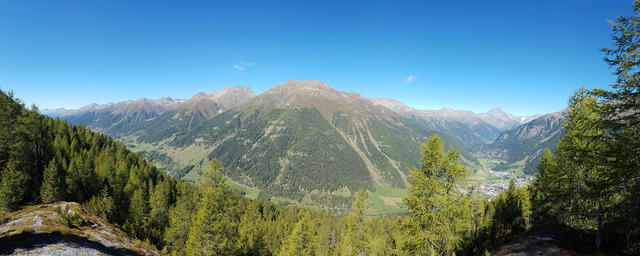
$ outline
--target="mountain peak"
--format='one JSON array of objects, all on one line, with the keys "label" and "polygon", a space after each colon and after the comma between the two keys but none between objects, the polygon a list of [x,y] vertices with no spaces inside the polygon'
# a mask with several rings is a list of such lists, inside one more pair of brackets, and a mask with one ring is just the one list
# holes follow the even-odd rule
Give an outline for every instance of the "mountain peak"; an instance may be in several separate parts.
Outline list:
[{"label": "mountain peak", "polygon": [[407,115],[415,111],[416,110],[395,99],[391,98],[379,98],[376,97],[368,99],[375,104],[378,105],[385,107],[390,110],[396,113],[403,115]]},{"label": "mountain peak", "polygon": [[199,113],[209,119],[222,112],[244,103],[255,96],[255,94],[249,87],[235,86],[228,86],[218,91],[207,93],[199,92],[179,106],[177,110],[182,112],[191,113]]},{"label": "mountain peak", "polygon": [[487,113],[498,114],[507,114],[499,107],[497,106],[493,108],[488,111]]},{"label": "mountain peak", "polygon": [[329,86],[325,83],[324,82],[310,79],[309,80],[301,81],[295,79],[291,79],[289,80],[281,83],[272,88],[275,89],[295,89],[320,90],[331,91],[335,91],[337,90]]}]

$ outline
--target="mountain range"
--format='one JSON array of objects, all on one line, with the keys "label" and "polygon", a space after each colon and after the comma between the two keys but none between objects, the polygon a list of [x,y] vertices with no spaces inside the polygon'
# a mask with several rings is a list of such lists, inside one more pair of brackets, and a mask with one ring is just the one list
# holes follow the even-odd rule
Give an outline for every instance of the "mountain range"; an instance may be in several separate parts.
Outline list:
[{"label": "mountain range", "polygon": [[418,110],[410,107],[396,100],[389,98],[373,98],[369,99],[376,104],[383,106],[407,118],[413,119],[434,130],[450,134],[455,137],[462,147],[470,149],[477,145],[484,144],[494,141],[498,137],[502,131],[509,130],[539,117],[541,115],[525,116],[519,116],[508,114],[497,107],[492,109],[485,113],[476,113],[472,111],[462,110],[454,110],[449,108],[445,108],[438,110]]},{"label": "mountain range", "polygon": [[493,159],[505,160],[506,164],[496,167],[497,170],[504,170],[514,168],[523,167],[524,174],[535,174],[537,168],[537,164],[545,147],[555,152],[555,148],[563,133],[563,118],[567,111],[563,111],[547,114],[515,128],[504,132],[493,142],[488,144],[477,146],[471,150],[475,156]]},{"label": "mountain range", "polygon": [[[513,165],[533,165],[537,155],[545,147],[553,147],[558,139],[546,137],[559,135],[560,119],[549,120],[549,115],[523,116],[510,115],[497,108],[484,113],[448,109],[434,110],[416,110],[390,98],[364,98],[359,93],[339,91],[322,82],[313,80],[299,81],[292,79],[257,95],[248,87],[229,87],[213,93],[199,93],[186,100],[167,97],[155,100],[146,98],[102,105],[93,104],[73,111],[42,111],[117,138],[175,177],[194,182],[199,179],[199,171],[214,157],[222,161],[230,172],[226,175],[239,185],[259,191],[268,197],[276,197],[286,201],[328,207],[346,205],[352,193],[361,187],[372,191],[386,187],[401,189],[408,187],[408,170],[419,164],[420,144],[433,134],[438,133],[448,145],[460,148],[463,162],[472,169],[482,168],[475,156],[502,159]],[[523,140],[542,149],[521,150]]]}]

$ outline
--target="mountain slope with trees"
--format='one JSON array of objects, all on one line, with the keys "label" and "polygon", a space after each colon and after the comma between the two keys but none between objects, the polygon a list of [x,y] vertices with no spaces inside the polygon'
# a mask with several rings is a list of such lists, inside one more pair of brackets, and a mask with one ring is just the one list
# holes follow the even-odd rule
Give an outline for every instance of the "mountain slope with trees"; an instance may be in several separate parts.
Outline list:
[{"label": "mountain slope with trees", "polygon": [[[385,185],[398,189],[406,188],[408,183],[406,170],[418,160],[420,143],[437,131],[372,103],[358,94],[338,91],[319,81],[302,81],[290,80],[256,96],[247,87],[231,87],[215,93],[198,94],[179,105],[137,125],[135,130],[106,131],[133,147],[146,158],[158,164],[171,175],[194,182],[198,180],[200,170],[207,167],[208,159],[217,158],[227,164],[229,177],[236,182],[254,189],[258,189],[268,197],[273,196],[323,207],[341,206],[346,208],[346,200],[361,187],[374,190]],[[463,159],[468,165],[479,166],[477,161],[468,151],[463,151]],[[443,132],[439,132],[448,145],[458,145],[459,141]],[[71,116],[66,116],[70,120],[78,120]]]},{"label": "mountain slope with trees", "polygon": [[476,157],[504,160],[507,163],[493,169],[500,170],[504,170],[512,168],[524,167],[522,171],[526,174],[532,175],[536,173],[538,163],[544,149],[548,148],[553,151],[558,143],[564,132],[563,125],[563,118],[566,112],[562,111],[545,115],[513,129],[504,132],[493,142],[488,144],[476,146],[472,151]]},{"label": "mountain slope with trees", "polygon": [[477,114],[471,111],[457,110],[446,108],[438,110],[418,110],[410,107],[396,100],[389,98],[371,98],[370,100],[374,103],[385,107],[405,117],[415,120],[429,128],[439,132],[448,134],[456,139],[457,143],[466,149],[471,149],[476,146],[492,142],[496,139],[501,132],[522,124],[526,123],[540,116],[539,115],[527,116],[517,116],[504,113],[500,108],[495,108],[485,113],[481,113]]},{"label": "mountain slope with trees", "polygon": [[[557,169],[563,162],[548,161],[550,152],[545,153],[540,170],[540,182],[535,183],[533,189],[516,188],[512,181],[508,190],[491,202],[477,194],[458,189],[466,180],[465,167],[461,164],[460,151],[454,148],[445,151],[443,140],[434,134],[420,148],[420,163],[410,174],[410,191],[405,200],[410,212],[398,218],[365,218],[364,210],[369,192],[363,189],[358,192],[347,215],[343,217],[297,207],[283,207],[267,202],[242,198],[224,182],[225,167],[215,157],[204,171],[198,185],[183,183],[163,174],[136,154],[111,138],[90,131],[86,128],[39,115],[35,109],[27,110],[9,94],[1,93],[0,99],[0,139],[7,142],[0,147],[0,201],[1,217],[12,216],[14,210],[21,208],[28,213],[33,209],[24,205],[62,200],[80,202],[85,210],[121,228],[131,236],[148,242],[169,255],[425,255],[482,254],[516,237],[534,222],[568,219],[555,214],[589,217],[589,199],[602,195],[598,187],[573,187],[571,182],[560,182],[563,187],[555,187],[554,173],[570,171],[574,169]],[[608,217],[604,242],[609,246],[614,242],[608,237],[629,237],[614,244],[633,252],[635,225],[627,225],[625,229],[613,224],[618,220],[633,220],[633,202],[622,204],[610,201],[620,209],[613,211],[608,204],[601,206],[616,214]],[[558,196],[574,196],[575,204],[568,213],[556,211]],[[618,189],[632,185],[620,195],[623,199],[634,195],[633,179],[637,179],[637,173],[624,172],[630,182],[613,188]],[[570,132],[574,128],[569,127],[566,136],[585,135],[590,138],[601,133]],[[77,229],[76,218],[68,216],[59,220]],[[575,217],[572,226],[583,223],[584,217]],[[571,188],[595,192],[575,194]],[[625,160],[631,153],[618,160],[610,160],[614,163]],[[558,156],[563,154],[564,146],[559,148]],[[620,146],[629,144],[624,139]],[[11,244],[2,244],[10,250]],[[567,203],[566,198],[559,202]]]},{"label": "mountain slope with trees", "polygon": [[[410,120],[401,117],[385,108],[373,104],[358,94],[338,91],[321,82],[289,80],[253,98],[243,105],[220,114],[198,128],[187,133],[177,135],[168,140],[163,136],[142,136],[139,140],[145,143],[165,143],[167,147],[183,149],[196,145],[208,153],[206,159],[217,158],[228,165],[230,178],[244,184],[258,188],[269,196],[277,196],[322,206],[345,205],[347,197],[334,196],[333,192],[345,189],[353,193],[362,187],[371,190],[384,185],[400,188],[407,187],[407,169],[418,160],[420,143],[434,132]],[[476,160],[467,152],[464,159],[472,163]],[[196,167],[207,163],[201,157],[198,162],[192,162]],[[455,145],[455,141],[449,137],[444,137],[448,145]]]}]

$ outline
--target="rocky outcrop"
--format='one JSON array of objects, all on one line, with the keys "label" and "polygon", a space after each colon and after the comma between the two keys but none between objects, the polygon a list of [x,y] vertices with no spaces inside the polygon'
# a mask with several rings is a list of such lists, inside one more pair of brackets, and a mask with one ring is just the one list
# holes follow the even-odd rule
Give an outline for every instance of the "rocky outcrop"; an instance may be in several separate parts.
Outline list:
[{"label": "rocky outcrop", "polygon": [[[83,210],[79,203],[61,202],[59,203],[29,206],[21,210],[0,216],[0,255],[161,255],[153,246],[131,238],[127,234],[100,218]],[[61,212],[78,214],[82,221],[80,226],[67,226],[61,219]]]}]

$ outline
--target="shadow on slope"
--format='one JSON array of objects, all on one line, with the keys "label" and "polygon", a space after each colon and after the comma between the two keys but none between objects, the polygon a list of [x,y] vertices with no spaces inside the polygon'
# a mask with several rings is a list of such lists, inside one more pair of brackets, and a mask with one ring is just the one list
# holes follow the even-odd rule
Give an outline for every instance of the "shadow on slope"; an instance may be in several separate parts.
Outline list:
[{"label": "shadow on slope", "polygon": [[126,249],[113,246],[106,246],[100,243],[70,234],[63,234],[59,232],[43,233],[24,232],[19,234],[7,237],[0,237],[0,254],[4,255],[21,254],[19,255],[30,254],[39,254],[43,255],[58,254],[73,254],[77,255],[96,254],[101,253],[107,255],[140,255],[137,253]]}]

